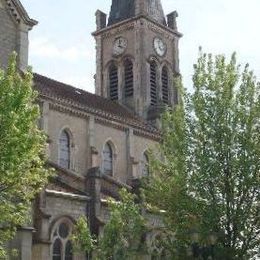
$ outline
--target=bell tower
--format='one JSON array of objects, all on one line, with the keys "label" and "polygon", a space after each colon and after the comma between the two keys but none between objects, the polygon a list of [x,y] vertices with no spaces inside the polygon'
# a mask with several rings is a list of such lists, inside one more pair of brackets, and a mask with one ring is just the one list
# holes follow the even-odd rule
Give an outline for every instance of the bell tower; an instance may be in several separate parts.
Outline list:
[{"label": "bell tower", "polygon": [[160,116],[161,111],[166,105],[173,106],[178,102],[178,93],[174,86],[174,77],[179,75],[179,53],[178,48],[179,40],[182,35],[178,32],[177,27],[176,19],[178,15],[176,11],[172,12],[165,17],[163,9],[160,0],[112,0],[111,10],[108,19],[106,14],[98,10],[96,13],[96,30],[93,34],[96,41],[96,94],[120,103],[133,111],[140,116],[149,121],[156,124]]}]

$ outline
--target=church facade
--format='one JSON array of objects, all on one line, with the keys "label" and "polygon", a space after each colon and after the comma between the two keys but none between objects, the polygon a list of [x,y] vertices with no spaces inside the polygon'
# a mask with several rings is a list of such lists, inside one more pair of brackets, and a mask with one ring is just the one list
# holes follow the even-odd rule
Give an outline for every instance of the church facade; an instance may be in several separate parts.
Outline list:
[{"label": "church facade", "polygon": [[[178,94],[174,86],[174,77],[179,75],[178,43],[181,36],[177,29],[176,23],[177,13],[173,12],[165,17],[160,0],[112,0],[111,10],[108,19],[106,14],[98,10],[96,14],[96,30],[93,34],[96,41],[96,58],[95,95],[35,73],[34,78],[34,87],[39,93],[38,99],[41,111],[39,126],[48,134],[48,148],[49,164],[56,169],[57,174],[37,198],[33,206],[31,222],[27,226],[20,229],[10,246],[19,249],[18,259],[31,260],[77,260],[86,259],[85,253],[73,255],[71,242],[69,239],[74,223],[83,214],[89,219],[91,231],[97,235],[101,233],[104,225],[108,219],[107,200],[110,197],[118,198],[118,192],[123,186],[130,191],[134,191],[139,179],[149,174],[147,149],[154,149],[160,140],[160,116],[165,106],[174,106],[178,101]],[[18,54],[18,65],[21,70],[26,69],[28,62],[28,32],[38,23],[29,17],[19,0],[0,0],[0,66],[5,69],[9,54],[15,50]],[[150,215],[151,225],[158,225],[156,218]]]}]

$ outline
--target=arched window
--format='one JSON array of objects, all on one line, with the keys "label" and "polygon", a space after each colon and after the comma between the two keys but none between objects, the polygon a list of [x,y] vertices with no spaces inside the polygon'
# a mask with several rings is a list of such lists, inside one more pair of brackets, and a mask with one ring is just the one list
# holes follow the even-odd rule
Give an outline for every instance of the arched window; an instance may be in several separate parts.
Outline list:
[{"label": "arched window", "polygon": [[109,98],[112,100],[118,100],[118,71],[117,67],[113,64],[112,64],[109,69]]},{"label": "arched window", "polygon": [[62,247],[61,240],[57,238],[54,243],[53,246],[53,260],[61,260],[61,253]]},{"label": "arched window", "polygon": [[143,177],[147,177],[149,174],[149,159],[147,153],[143,153],[142,164],[142,175]]},{"label": "arched window", "polygon": [[107,174],[112,175],[113,169],[113,151],[111,145],[108,143],[106,143],[103,150],[103,170],[105,174]]},{"label": "arched window", "polygon": [[72,260],[73,258],[72,249],[72,245],[71,241],[67,241],[65,249],[65,260]]},{"label": "arched window", "polygon": [[67,131],[63,130],[61,133],[59,140],[59,165],[64,168],[69,169],[70,167],[70,137]]},{"label": "arched window", "polygon": [[157,104],[157,66],[155,62],[153,60],[150,64],[150,92],[151,104],[152,106]]},{"label": "arched window", "polygon": [[71,227],[68,223],[67,221],[60,221],[59,223],[55,225],[54,231],[52,237],[53,244],[52,247],[52,260],[72,260],[73,258],[72,242],[69,240],[71,233]]},{"label": "arched window", "polygon": [[162,77],[161,75],[162,83],[162,97],[163,103],[168,105],[169,103],[169,86],[168,86],[169,84],[168,71],[166,66],[164,66],[162,70]]},{"label": "arched window", "polygon": [[125,98],[132,97],[134,92],[133,75],[133,64],[131,60],[127,59],[124,64],[124,72],[125,80],[124,78],[125,92]]}]

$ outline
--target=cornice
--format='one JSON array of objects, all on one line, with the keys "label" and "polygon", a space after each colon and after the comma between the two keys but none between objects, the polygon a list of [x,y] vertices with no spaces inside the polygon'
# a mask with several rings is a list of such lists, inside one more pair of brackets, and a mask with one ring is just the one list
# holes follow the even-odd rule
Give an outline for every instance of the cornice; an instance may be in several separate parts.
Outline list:
[{"label": "cornice", "polygon": [[131,23],[129,22],[134,22],[142,18],[152,23],[158,27],[159,27],[165,31],[169,32],[169,33],[173,34],[179,38],[180,38],[184,35],[183,34],[164,25],[159,23],[155,20],[151,18],[148,16],[142,14],[131,18],[130,18],[107,27],[97,31],[93,32],[92,34],[94,37],[99,36],[99,35],[111,30],[114,29],[121,27],[126,24]]},{"label": "cornice", "polygon": [[160,134],[156,130],[152,131],[147,130],[144,126],[139,125],[131,119],[124,118],[124,119],[120,117],[106,112],[101,110],[96,109],[81,105],[73,101],[66,99],[47,94],[39,93],[39,97],[42,101],[47,100],[46,99],[50,101],[50,108],[57,111],[64,113],[68,113],[75,116],[87,119],[91,116],[89,114],[96,116],[95,121],[101,124],[115,128],[124,131],[130,127],[134,128],[134,134],[145,137],[149,139],[156,140],[160,140]]},{"label": "cornice", "polygon": [[14,18],[18,25],[19,23],[20,25],[21,21],[28,26],[29,26],[29,30],[33,28],[32,27],[38,24],[38,21],[35,20],[30,18],[28,14],[19,0],[5,0],[6,3],[10,12]]}]

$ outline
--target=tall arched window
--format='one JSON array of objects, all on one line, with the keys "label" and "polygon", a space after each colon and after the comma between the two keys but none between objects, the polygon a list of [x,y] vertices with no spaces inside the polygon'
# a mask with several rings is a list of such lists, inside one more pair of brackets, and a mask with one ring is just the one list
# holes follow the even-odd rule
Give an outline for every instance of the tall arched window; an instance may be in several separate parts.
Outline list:
[{"label": "tall arched window", "polygon": [[52,237],[53,244],[52,245],[52,260],[71,260],[73,259],[73,255],[72,244],[70,240],[71,230],[71,225],[66,221],[59,221],[55,226],[54,231]]},{"label": "tall arched window", "polygon": [[169,84],[168,71],[166,66],[164,66],[162,70],[162,78],[161,76],[162,82],[162,97],[163,103],[168,105],[169,103],[169,86],[168,86]]},{"label": "tall arched window", "polygon": [[109,98],[112,100],[118,100],[118,68],[113,64],[112,64],[109,69]]},{"label": "tall arched window", "polygon": [[149,174],[149,159],[147,153],[145,153],[147,152],[143,153],[142,164],[142,175],[143,177],[147,177]]},{"label": "tall arched window", "polygon": [[111,145],[108,143],[106,143],[103,150],[103,170],[105,174],[107,174],[112,175],[113,169],[113,151]]},{"label": "tall arched window", "polygon": [[151,104],[152,106],[157,104],[157,66],[155,62],[153,60],[150,64],[150,92]]},{"label": "tall arched window", "polygon": [[64,168],[69,169],[70,167],[70,137],[67,131],[63,130],[61,133],[59,140],[59,165]]},{"label": "tall arched window", "polygon": [[73,258],[72,249],[72,245],[71,241],[67,241],[65,248],[65,260],[72,260]]},{"label": "tall arched window", "polygon": [[61,240],[57,238],[54,243],[53,246],[53,260],[61,260],[61,253],[62,247]]},{"label": "tall arched window", "polygon": [[127,59],[124,64],[124,72],[125,80],[124,78],[125,92],[125,98],[132,97],[134,92],[133,75],[133,64],[131,60]]}]

